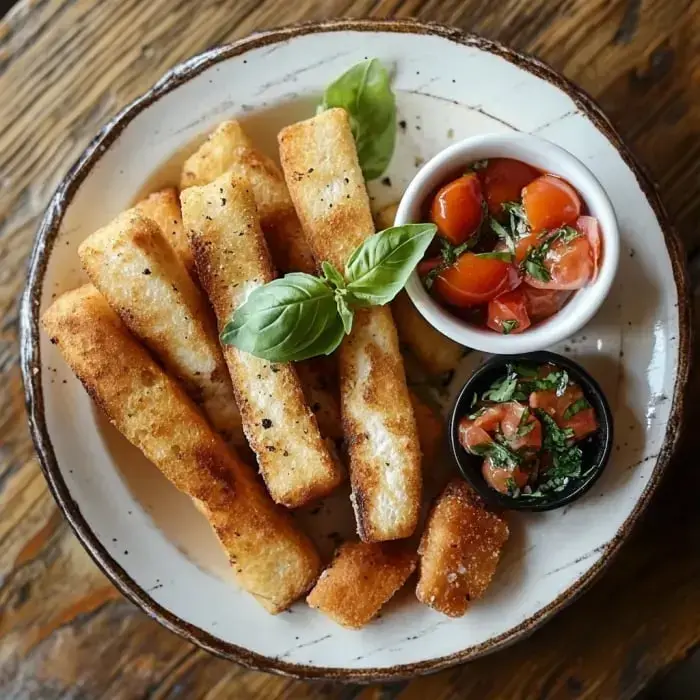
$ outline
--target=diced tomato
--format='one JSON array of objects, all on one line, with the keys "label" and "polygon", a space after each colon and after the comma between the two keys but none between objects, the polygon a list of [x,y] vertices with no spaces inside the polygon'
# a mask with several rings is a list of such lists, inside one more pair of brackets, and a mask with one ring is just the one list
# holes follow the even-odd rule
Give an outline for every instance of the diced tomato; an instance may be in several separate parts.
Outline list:
[{"label": "diced tomato", "polygon": [[433,222],[437,225],[439,234],[454,245],[460,245],[477,232],[483,216],[483,199],[481,183],[476,173],[469,173],[449,183],[440,189],[433,200],[431,208],[431,215]]},{"label": "diced tomato", "polygon": [[526,299],[521,287],[500,295],[488,302],[488,313],[487,326],[500,333],[520,333],[527,329],[531,324],[526,308]]},{"label": "diced tomato", "polygon": [[[501,430],[510,447],[516,451],[526,447],[538,450],[542,447],[542,427],[540,421],[531,413],[523,420],[523,416],[526,406],[514,401],[503,403],[503,417],[501,421]],[[525,432],[522,428],[530,425],[534,426],[529,431],[521,435],[517,434]]]},{"label": "diced tomato", "polygon": [[590,247],[593,266],[593,270],[590,282],[594,282],[597,277],[602,245],[601,240],[600,227],[596,218],[589,216],[579,216],[575,223],[574,227],[587,237]]},{"label": "diced tomato", "polygon": [[485,480],[490,487],[499,492],[505,494],[509,493],[509,486],[511,478],[518,488],[523,488],[528,482],[528,474],[524,471],[517,467],[511,470],[507,468],[499,467],[495,467],[488,457],[484,461],[482,467],[482,474]]},{"label": "diced tomato", "polygon": [[474,424],[477,427],[489,432],[496,431],[499,427],[504,416],[504,408],[505,404],[496,404],[496,405],[489,407],[475,419]]},{"label": "diced tomato", "polygon": [[507,289],[511,281],[511,265],[504,261],[494,258],[481,257],[473,253],[468,252],[459,257],[456,263],[439,274],[435,281],[433,288],[439,297],[448,303],[460,307],[466,307],[485,303]]},{"label": "diced tomato", "polygon": [[529,404],[532,409],[542,409],[551,416],[560,428],[571,428],[574,432],[574,439],[579,440],[594,432],[598,429],[598,424],[594,409],[590,407],[579,411],[569,418],[565,417],[566,411],[572,404],[585,397],[580,387],[574,384],[570,384],[562,396],[557,396],[554,390],[533,392],[529,398]]},{"label": "diced tomato", "polygon": [[573,225],[581,213],[581,201],[576,191],[566,182],[562,179],[552,175],[543,175],[529,184],[523,189],[522,200],[529,223],[533,231],[538,232],[558,228],[564,225]]},{"label": "diced tomato", "polygon": [[538,289],[533,287],[528,284],[523,284],[520,289],[522,289],[525,299],[525,305],[528,315],[532,321],[536,321],[543,320],[550,317],[556,313],[562,308],[569,296],[569,292],[549,289]]},{"label": "diced tomato", "polygon": [[474,420],[470,420],[465,417],[460,421],[459,428],[459,441],[463,448],[468,451],[474,446],[493,442],[491,436],[481,427],[476,426]]},{"label": "diced tomato", "polygon": [[571,290],[579,289],[587,285],[593,274],[593,261],[590,245],[586,236],[579,236],[568,242],[563,239],[554,242],[546,255],[543,263],[550,276],[549,281],[543,281],[528,274],[524,280],[531,286],[540,289]]},{"label": "diced tomato", "polygon": [[499,217],[503,214],[502,204],[511,201],[520,201],[522,189],[540,175],[536,169],[520,161],[503,158],[494,158],[489,160],[486,168],[480,173],[484,187],[484,192],[490,214]]},{"label": "diced tomato", "polygon": [[[516,240],[515,249],[515,262],[519,264],[524,260],[530,248],[535,247],[540,243],[540,233],[530,233]],[[508,252],[508,245],[503,241],[499,241],[493,250],[496,252]]]}]

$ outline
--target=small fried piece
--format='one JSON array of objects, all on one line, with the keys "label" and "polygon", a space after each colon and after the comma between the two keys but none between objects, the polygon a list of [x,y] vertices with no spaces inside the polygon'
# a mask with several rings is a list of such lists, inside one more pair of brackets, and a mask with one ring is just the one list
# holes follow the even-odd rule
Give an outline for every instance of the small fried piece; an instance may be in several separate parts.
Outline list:
[{"label": "small fried piece", "polygon": [[[342,481],[342,471],[334,460],[321,436],[316,419],[306,402],[298,376],[291,363],[271,363],[226,344],[224,352],[247,438],[257,457],[263,477],[273,500],[289,507],[298,507],[332,491]],[[259,223],[254,197],[247,181],[227,173],[208,185],[185,189],[181,194],[183,218],[195,259],[198,278],[216,313],[220,333],[251,290],[274,279],[274,271]]]},{"label": "small fried piece", "polygon": [[154,221],[160,228],[166,239],[182,262],[190,275],[195,275],[194,263],[187,238],[183,228],[178,192],[175,188],[171,187],[153,193],[137,203],[134,208],[145,217]]},{"label": "small fried piece", "polygon": [[482,501],[462,479],[452,479],[433,505],[418,550],[420,557],[420,571],[416,594],[421,602],[451,617],[459,617],[465,614],[471,602],[482,596],[491,581],[498,563],[502,547],[508,539],[509,531],[507,524],[500,516],[488,511]]},{"label": "small fried piece", "polygon": [[60,296],[42,316],[43,328],[85,387],[88,393],[103,410],[116,428],[151,460],[176,487],[191,497],[206,516],[227,553],[239,583],[271,613],[281,612],[309,589],[320,571],[320,559],[311,541],[296,527],[287,513],[272,502],[251,468],[244,464],[209,426],[178,384],[155,361],[144,347],[140,345],[94,287],[88,285]]},{"label": "small fried piece", "polygon": [[[345,440],[349,452],[353,502],[359,537],[368,543],[409,537],[415,529],[419,518],[422,483],[420,446],[395,327],[388,307],[359,308],[355,313],[353,330],[340,346],[339,359],[341,407]],[[311,119],[286,127],[279,135],[281,161],[287,185],[316,261],[329,261],[340,271],[356,247],[374,232],[368,197],[347,112],[341,109],[330,109]]]},{"label": "small fried piece", "polygon": [[379,612],[381,608],[403,585],[416,567],[417,555],[402,543],[374,543],[355,542],[343,544],[337,549],[333,561],[322,574],[307,598],[309,606],[322,612],[340,625],[353,629],[359,629],[372,620]]},{"label": "small fried piece", "polygon": [[407,346],[420,362],[426,372],[434,376],[441,375],[448,375],[454,371],[465,352],[464,348],[442,334],[430,324],[426,320],[415,307],[405,291],[401,291],[391,303],[392,314],[398,331],[400,341]]},{"label": "small fried piece", "polygon": [[172,374],[181,381],[188,394],[202,409],[215,429],[238,446],[245,446],[246,442],[230,379],[218,339],[215,323],[206,301],[157,225],[134,210],[127,210],[105,227],[90,235],[79,247],[78,252],[84,271],[135,336],[141,339]]},{"label": "small fried piece", "polygon": [[277,165],[257,149],[236,120],[222,122],[202,146],[184,162],[181,178],[181,189],[208,184],[226,172],[247,180],[250,184],[257,206],[261,227],[266,237],[275,267],[282,272],[299,271],[313,274],[317,268],[297,216],[282,175]]},{"label": "small fried piece", "polygon": [[420,445],[423,456],[423,466],[429,468],[438,456],[442,445],[444,434],[444,421],[438,412],[425,402],[413,391],[409,389],[410,397],[416,421]]}]

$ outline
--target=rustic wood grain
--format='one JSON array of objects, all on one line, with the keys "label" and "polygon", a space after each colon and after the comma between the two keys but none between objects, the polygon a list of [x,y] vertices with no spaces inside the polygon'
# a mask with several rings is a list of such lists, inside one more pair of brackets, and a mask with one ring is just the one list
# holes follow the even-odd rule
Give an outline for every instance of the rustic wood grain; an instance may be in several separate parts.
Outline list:
[{"label": "rustic wood grain", "polygon": [[[497,39],[543,58],[588,90],[600,103],[650,169],[691,253],[700,249],[700,35],[700,3],[689,0],[374,0],[200,0],[22,0],[0,25],[0,535],[0,697],[8,699],[177,698],[341,698],[423,700],[514,698],[631,698],[654,677],[685,656],[700,641],[700,512],[697,507],[700,477],[695,446],[687,439],[646,517],[604,577],[586,596],[525,642],[473,664],[407,683],[372,688],[301,682],[250,671],[208,655],[166,631],[121,598],[83,552],[47,492],[26,428],[18,366],[17,300],[24,283],[26,262],[39,216],[58,180],[104,121],[177,62],[201,50],[259,29],[291,22],[343,16],[414,17],[447,23]],[[697,379],[691,391],[691,408],[700,394]]]}]

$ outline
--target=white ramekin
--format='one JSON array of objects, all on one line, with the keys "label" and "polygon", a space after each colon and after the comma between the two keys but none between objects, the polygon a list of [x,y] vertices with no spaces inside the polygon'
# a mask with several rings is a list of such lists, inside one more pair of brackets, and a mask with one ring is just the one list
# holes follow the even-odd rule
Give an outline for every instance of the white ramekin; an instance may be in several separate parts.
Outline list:
[{"label": "white ramekin", "polygon": [[503,335],[486,328],[479,328],[455,316],[431,297],[414,271],[405,288],[419,312],[439,331],[464,346],[489,353],[508,354],[543,350],[575,334],[593,317],[604,301],[612,285],[619,259],[619,232],[612,204],[596,177],[579,159],[555,144],[527,134],[485,134],[463,140],[440,152],[423,166],[410,183],[399,205],[394,225],[421,221],[426,201],[438,187],[459,174],[460,169],[477,160],[499,157],[506,157],[522,161],[544,171],[561,176],[579,192],[590,214],[598,219],[602,236],[602,259],[596,282],[576,292],[559,313],[517,334]]}]

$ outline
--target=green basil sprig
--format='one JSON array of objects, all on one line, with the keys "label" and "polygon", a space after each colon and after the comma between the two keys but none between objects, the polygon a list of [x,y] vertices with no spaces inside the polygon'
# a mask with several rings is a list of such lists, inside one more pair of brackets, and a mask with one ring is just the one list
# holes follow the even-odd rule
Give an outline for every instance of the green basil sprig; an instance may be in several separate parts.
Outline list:
[{"label": "green basil sprig", "polygon": [[379,178],[388,166],[394,151],[396,132],[396,109],[395,98],[390,85],[390,75],[384,66],[376,59],[369,59],[355,65],[337,79],[326,88],[318,112],[337,107],[344,108],[349,114],[352,132],[355,139],[359,162],[366,181]]},{"label": "green basil sprig", "polygon": [[390,228],[369,237],[353,252],[346,265],[344,277],[331,263],[324,261],[321,266],[322,277],[301,273],[292,273],[254,289],[226,325],[221,334],[222,342],[239,348],[257,357],[273,362],[298,361],[312,357],[332,353],[351,330],[355,307],[383,305],[391,301],[405,285],[411,273],[426,251],[437,230],[435,224],[409,224]]}]

